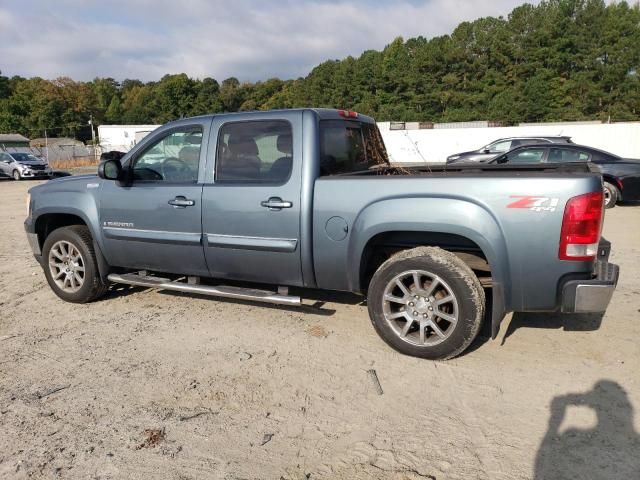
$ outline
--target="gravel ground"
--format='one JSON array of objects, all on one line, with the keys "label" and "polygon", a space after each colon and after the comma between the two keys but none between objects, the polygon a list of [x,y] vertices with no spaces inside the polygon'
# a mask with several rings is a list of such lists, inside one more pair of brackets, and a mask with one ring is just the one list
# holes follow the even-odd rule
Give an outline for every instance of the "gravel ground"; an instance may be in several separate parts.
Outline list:
[{"label": "gravel ground", "polygon": [[[4,182],[0,182],[0,228],[3,247],[0,251],[0,478],[257,479],[485,479],[640,478],[640,422],[633,409],[640,407],[640,273],[640,207],[621,206],[607,212],[604,235],[613,242],[612,260],[622,267],[619,287],[605,317],[538,314],[516,315],[506,320],[496,342],[481,337],[466,355],[448,362],[431,362],[402,356],[389,349],[375,334],[358,296],[312,292],[315,299],[327,302],[319,309],[283,309],[140,289],[121,288],[95,304],[74,305],[61,302],[49,289],[39,266],[30,253],[23,230],[25,192],[37,182]],[[379,394],[369,370],[375,370],[383,392]]]}]

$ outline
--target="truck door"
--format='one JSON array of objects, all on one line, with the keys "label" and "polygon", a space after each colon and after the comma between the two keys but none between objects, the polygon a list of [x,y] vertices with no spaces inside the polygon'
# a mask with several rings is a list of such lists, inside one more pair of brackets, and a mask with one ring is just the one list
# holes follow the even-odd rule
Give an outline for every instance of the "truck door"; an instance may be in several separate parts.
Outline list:
[{"label": "truck door", "polygon": [[215,147],[208,157],[209,181],[203,188],[203,214],[202,218],[205,256],[212,277],[288,285],[302,285],[300,235],[302,147],[301,112],[281,112],[217,118],[213,120],[211,142]]},{"label": "truck door", "polygon": [[202,204],[201,200],[204,166],[206,162],[206,146],[211,123],[210,119],[193,119],[193,123],[188,123],[161,129],[141,145],[123,167],[128,170],[132,180],[125,185],[113,181],[103,181],[100,206],[100,223],[105,244],[105,253],[111,265],[190,275],[208,275],[203,251],[201,220]]}]

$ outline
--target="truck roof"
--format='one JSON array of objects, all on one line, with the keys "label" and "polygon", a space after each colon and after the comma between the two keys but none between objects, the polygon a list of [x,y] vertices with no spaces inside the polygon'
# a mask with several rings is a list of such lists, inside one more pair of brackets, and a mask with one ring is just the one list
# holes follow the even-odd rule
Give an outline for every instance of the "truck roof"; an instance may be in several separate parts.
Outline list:
[{"label": "truck roof", "polygon": [[344,109],[316,108],[296,108],[292,109],[257,110],[250,111],[230,112],[208,114],[184,118],[167,123],[171,124],[179,122],[183,122],[189,118],[204,118],[225,117],[244,116],[248,114],[260,114],[286,112],[297,112],[312,111],[322,120],[340,119],[355,120],[366,123],[376,123],[372,117],[348,110]]}]

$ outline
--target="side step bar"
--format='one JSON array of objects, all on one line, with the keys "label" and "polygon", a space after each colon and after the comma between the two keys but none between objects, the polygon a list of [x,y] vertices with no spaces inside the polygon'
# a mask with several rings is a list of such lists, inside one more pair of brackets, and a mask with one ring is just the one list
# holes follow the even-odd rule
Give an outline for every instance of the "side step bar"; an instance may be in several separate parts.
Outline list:
[{"label": "side step bar", "polygon": [[204,285],[197,283],[191,283],[163,278],[133,273],[123,274],[112,274],[107,275],[110,282],[144,287],[176,291],[207,295],[249,301],[253,301],[292,306],[302,306],[301,297],[269,291],[231,286],[214,286]]}]

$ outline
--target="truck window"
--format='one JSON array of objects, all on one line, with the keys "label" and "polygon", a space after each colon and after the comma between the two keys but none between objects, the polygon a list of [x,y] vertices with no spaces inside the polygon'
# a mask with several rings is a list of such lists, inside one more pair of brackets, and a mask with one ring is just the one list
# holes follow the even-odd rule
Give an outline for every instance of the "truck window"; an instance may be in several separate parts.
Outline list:
[{"label": "truck window", "polygon": [[322,120],[320,124],[320,172],[320,176],[335,175],[366,170],[377,165],[389,164],[388,157],[382,137],[376,125],[363,123],[355,121],[335,120]]},{"label": "truck window", "polygon": [[218,138],[215,175],[216,183],[240,183],[281,184],[286,183],[290,176],[293,165],[293,151],[292,128],[288,121],[280,120],[259,120],[251,121],[226,123],[221,127]]},{"label": "truck window", "polygon": [[507,154],[507,158],[509,163],[540,163],[544,155],[544,148],[522,148],[524,149],[517,150]]},{"label": "truck window", "polygon": [[133,166],[133,175],[134,181],[144,181],[178,183],[197,183],[199,167],[200,152],[202,140],[202,127],[188,127],[168,134],[147,148],[141,155],[134,159]]},{"label": "truck window", "polygon": [[559,148],[551,148],[548,157],[547,162],[554,163],[584,162],[588,162],[590,160],[590,156],[588,153],[579,151],[578,150]]}]

